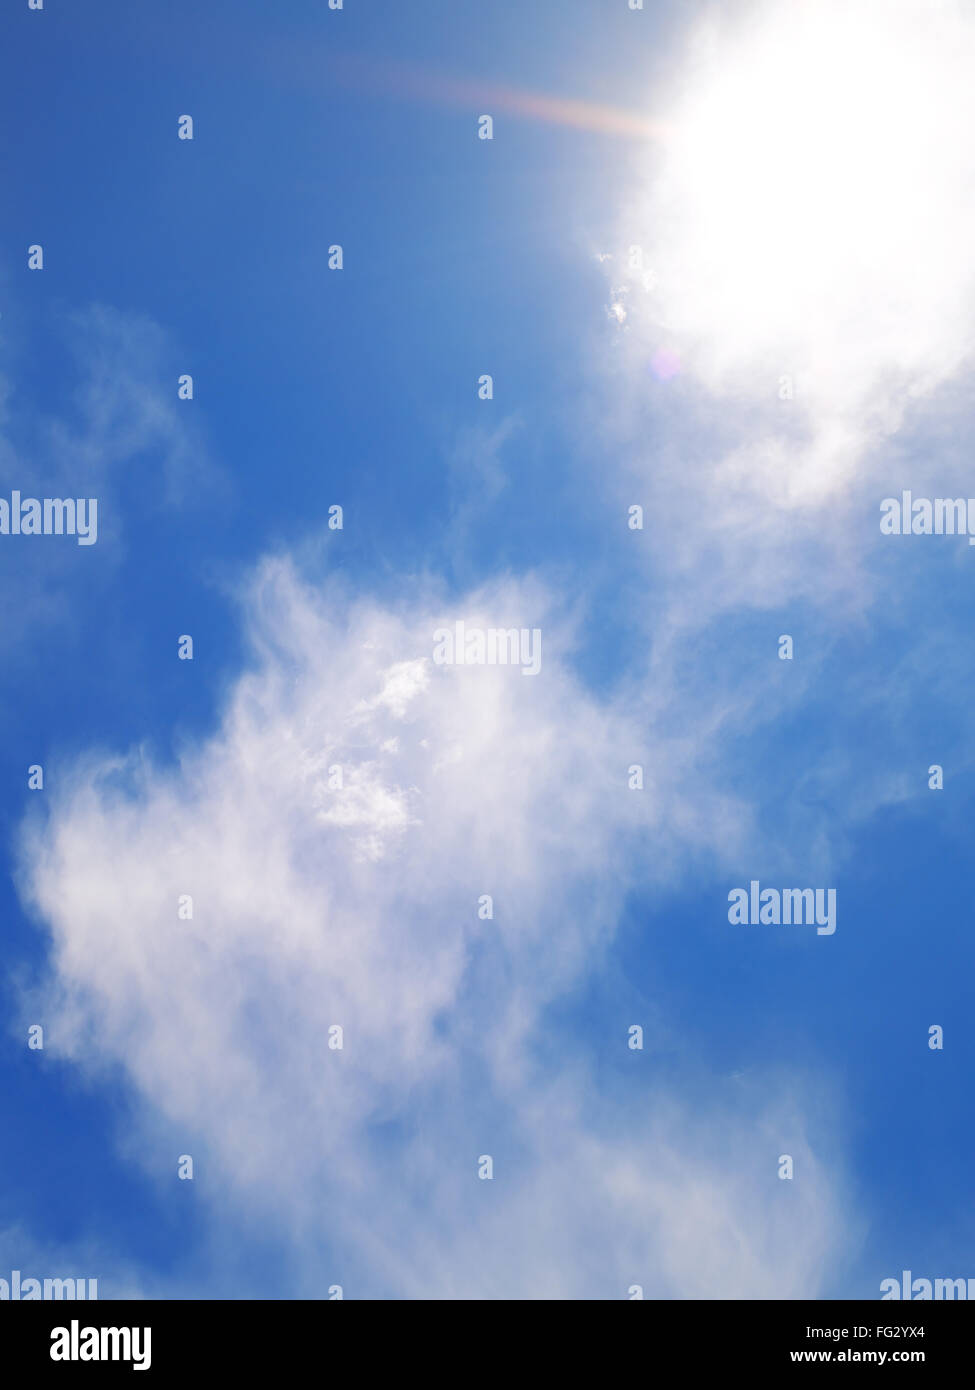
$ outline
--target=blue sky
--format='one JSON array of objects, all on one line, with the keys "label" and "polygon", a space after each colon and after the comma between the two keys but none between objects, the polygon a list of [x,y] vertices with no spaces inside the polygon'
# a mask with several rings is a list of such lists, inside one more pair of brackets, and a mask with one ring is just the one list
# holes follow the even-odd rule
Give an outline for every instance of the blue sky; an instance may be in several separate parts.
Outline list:
[{"label": "blue sky", "polygon": [[[881,536],[882,498],[969,496],[972,182],[965,60],[975,43],[971,8],[904,0],[884,27],[875,0],[775,6],[425,0],[405,5],[97,4],[9,8],[2,22],[5,208],[0,252],[0,494],[98,496],[99,540],[0,535],[3,895],[0,1277],[9,1269],[99,1278],[100,1296],[381,1297],[652,1297],[876,1297],[886,1276],[968,1277],[973,1236],[968,815],[973,797],[969,548],[962,536]],[[434,629],[456,622],[542,631],[541,672],[434,664]],[[837,889],[837,930],[729,924],[727,893],[751,882]],[[524,115],[526,95],[581,103],[572,120]],[[606,128],[605,109],[648,126],[646,138]],[[194,1155],[193,1182],[177,1180],[178,1155]],[[25,1046],[32,1023],[45,1026],[43,1053]],[[179,374],[194,375],[194,400],[177,400]]]}]

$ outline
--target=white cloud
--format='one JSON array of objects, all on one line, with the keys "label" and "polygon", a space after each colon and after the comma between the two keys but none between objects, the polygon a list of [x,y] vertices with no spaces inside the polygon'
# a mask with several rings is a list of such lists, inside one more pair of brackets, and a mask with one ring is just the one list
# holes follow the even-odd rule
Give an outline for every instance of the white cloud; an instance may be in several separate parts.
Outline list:
[{"label": "white cloud", "polygon": [[[95,497],[98,504],[97,542],[88,548],[64,538],[1,537],[0,549],[0,613],[8,645],[77,620],[64,595],[99,596],[116,575],[120,558],[134,543],[133,531],[154,508],[179,504],[191,491],[212,501],[221,497],[222,478],[210,457],[194,404],[177,401],[175,352],[164,331],[150,319],[95,305],[58,322],[56,340],[65,344],[70,370],[63,379],[72,384],[57,414],[38,415],[31,399],[31,383],[0,379],[0,458],[7,496],[16,488],[25,497]],[[126,527],[122,526],[120,501],[134,477],[139,479],[136,505],[126,501]]]},{"label": "white cloud", "polygon": [[[699,1096],[693,1126],[685,1109],[654,1090],[652,1124],[607,1099],[583,1067],[584,1046],[561,1035],[553,1065],[545,1009],[596,968],[633,883],[673,873],[701,846],[720,863],[736,841],[731,807],[704,789],[687,794],[688,746],[657,743],[646,794],[626,790],[625,768],[646,734],[581,690],[561,658],[570,636],[539,585],[502,583],[452,605],[419,593],[395,611],[308,588],[285,561],[264,565],[247,597],[255,661],[233,689],[217,732],[167,768],[101,755],[49,776],[50,813],[24,831],[21,890],[51,934],[51,977],[29,1007],[47,1022],[48,1049],[97,1074],[124,1074],[145,1114],[129,1152],[173,1185],[178,1152],[197,1156],[197,1186],[221,1244],[256,1224],[291,1248],[296,1286],[348,1283],[348,1292],[453,1296],[624,1296],[629,1283],[685,1295],[817,1292],[842,1201],[779,1084],[774,1102],[729,1104]],[[435,667],[428,658],[435,628],[459,615],[478,625],[544,627],[546,667],[535,681],[503,667]],[[805,1165],[793,1207],[782,1208],[774,1161],[788,1140]],[[474,1173],[479,1153],[495,1155],[497,1179],[481,1184]],[[494,896],[494,920],[477,919],[479,895]],[[177,920],[178,897],[193,895],[194,920]],[[344,1050],[328,1050],[330,1025],[344,1028]],[[343,791],[329,788],[329,767],[345,771]]]}]

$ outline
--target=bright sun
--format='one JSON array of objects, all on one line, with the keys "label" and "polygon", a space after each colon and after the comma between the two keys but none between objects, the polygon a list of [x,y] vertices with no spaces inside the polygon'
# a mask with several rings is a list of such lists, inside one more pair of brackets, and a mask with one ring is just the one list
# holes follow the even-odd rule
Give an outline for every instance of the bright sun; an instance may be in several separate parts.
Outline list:
[{"label": "bright sun", "polygon": [[975,215],[975,99],[973,25],[948,7],[914,0],[781,0],[754,8],[731,31],[724,20],[700,35],[669,112],[670,139],[641,215],[652,250],[657,317],[712,385],[762,367],[802,370],[840,395],[861,380],[864,353],[889,372],[939,371],[963,352],[969,336]]}]

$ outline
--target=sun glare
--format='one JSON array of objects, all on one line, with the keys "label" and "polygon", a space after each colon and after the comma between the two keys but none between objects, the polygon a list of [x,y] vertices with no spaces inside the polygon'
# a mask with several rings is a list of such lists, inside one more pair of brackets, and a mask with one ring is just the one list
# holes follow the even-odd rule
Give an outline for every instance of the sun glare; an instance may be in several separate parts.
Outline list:
[{"label": "sun glare", "polygon": [[967,333],[959,299],[972,286],[971,249],[975,220],[972,27],[929,5],[863,0],[792,0],[759,8],[734,32],[709,30],[700,40],[673,103],[667,146],[643,214],[651,240],[661,319],[691,353],[700,371],[714,380],[767,361],[829,375],[836,391],[859,353],[877,353],[889,368],[910,370],[934,350],[957,354]]}]

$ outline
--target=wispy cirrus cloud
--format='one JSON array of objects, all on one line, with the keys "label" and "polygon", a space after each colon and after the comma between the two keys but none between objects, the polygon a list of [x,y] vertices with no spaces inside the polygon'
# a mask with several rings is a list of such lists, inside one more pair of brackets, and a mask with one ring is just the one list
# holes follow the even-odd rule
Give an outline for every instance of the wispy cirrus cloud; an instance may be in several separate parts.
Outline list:
[{"label": "wispy cirrus cloud", "polygon": [[[703,1116],[652,1086],[654,1122],[636,1121],[595,1086],[585,1048],[565,1031],[553,1057],[547,1010],[599,967],[630,889],[703,846],[720,860],[734,847],[733,818],[706,786],[695,791],[696,814],[673,810],[688,789],[668,785],[667,765],[687,752],[657,746],[645,795],[627,789],[626,766],[641,737],[618,708],[587,696],[563,662],[571,634],[539,584],[506,582],[467,596],[462,613],[471,622],[542,626],[551,638],[537,679],[500,667],[437,667],[428,659],[434,630],[458,609],[420,593],[393,610],[309,587],[284,560],[264,565],[245,598],[254,658],[233,689],[217,732],[170,767],[152,767],[136,756],[92,756],[50,778],[50,810],[26,827],[20,863],[22,892],[50,937],[50,974],[30,1003],[47,1021],[50,1050],[89,1072],[123,1074],[154,1139],[131,1146],[163,1182],[174,1183],[177,1154],[196,1154],[196,1181],[218,1244],[239,1242],[240,1211],[292,1250],[295,1285],[348,1284],[348,1295],[625,1297],[634,1282],[650,1293],[697,1296],[816,1293],[841,1230],[842,1183],[807,1132],[802,1079],[778,1078],[773,1101],[706,1096],[703,1111],[722,1127],[722,1146],[703,1141]],[[776,1154],[791,1143],[807,1179],[793,1206],[774,1202]],[[477,1159],[492,1154],[496,1179],[478,1182]],[[183,894],[193,896],[192,921],[177,915]],[[342,1050],[328,1047],[333,1025],[343,1028]],[[624,1026],[609,1044],[627,1056]]]},{"label": "wispy cirrus cloud", "polygon": [[180,507],[201,495],[216,499],[226,495],[226,481],[211,455],[195,404],[177,399],[178,355],[164,330],[152,320],[97,304],[73,313],[58,324],[57,341],[70,366],[71,387],[55,411],[37,408],[31,384],[13,371],[0,383],[0,452],[4,496],[16,489],[24,496],[97,499],[97,542],[83,548],[61,536],[0,536],[0,606],[8,642],[66,621],[70,611],[67,594],[91,591],[110,582],[139,525],[161,509],[177,515]]}]

